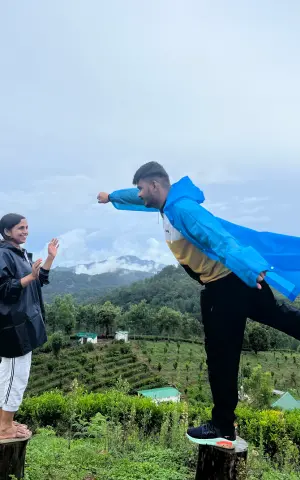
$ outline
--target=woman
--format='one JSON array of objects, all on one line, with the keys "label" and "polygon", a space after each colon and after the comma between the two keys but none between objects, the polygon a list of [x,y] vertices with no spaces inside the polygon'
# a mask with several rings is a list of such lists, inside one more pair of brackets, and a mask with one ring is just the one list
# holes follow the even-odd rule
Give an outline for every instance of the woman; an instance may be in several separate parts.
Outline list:
[{"label": "woman", "polygon": [[0,221],[0,233],[4,239],[0,243],[0,356],[2,360],[0,366],[0,442],[26,439],[32,434],[26,426],[13,421],[15,413],[18,409],[22,401],[24,392],[27,386],[29,377],[32,351],[46,342],[47,338],[46,334],[44,308],[41,291],[42,286],[48,284],[49,271],[56,256],[58,247],[58,239],[53,239],[48,246],[48,256],[43,266],[40,258],[32,264],[31,257],[21,245],[25,243],[28,235],[28,224],[26,218],[17,214],[7,214]]}]

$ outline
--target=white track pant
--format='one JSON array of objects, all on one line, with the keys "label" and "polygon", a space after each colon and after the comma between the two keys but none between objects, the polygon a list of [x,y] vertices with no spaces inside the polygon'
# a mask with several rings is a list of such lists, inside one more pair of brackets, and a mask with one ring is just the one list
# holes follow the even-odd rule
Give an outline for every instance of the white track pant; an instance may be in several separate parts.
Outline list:
[{"label": "white track pant", "polygon": [[16,412],[21,405],[24,393],[27,386],[30,372],[32,353],[31,351],[26,355],[14,358],[8,358],[2,357],[2,360],[0,364],[0,407],[3,411]]}]

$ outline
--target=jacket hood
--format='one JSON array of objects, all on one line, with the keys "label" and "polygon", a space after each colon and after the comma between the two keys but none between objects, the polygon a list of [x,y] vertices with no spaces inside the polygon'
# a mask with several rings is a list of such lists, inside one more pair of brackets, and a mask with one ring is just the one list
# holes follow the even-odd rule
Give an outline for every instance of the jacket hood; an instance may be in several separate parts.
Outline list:
[{"label": "jacket hood", "polygon": [[195,201],[199,204],[201,204],[205,201],[205,197],[203,192],[194,184],[188,176],[185,176],[177,182],[173,184],[168,195],[166,202],[166,207],[167,207],[175,203],[182,198],[188,198],[191,200]]},{"label": "jacket hood", "polygon": [[8,242],[4,240],[5,241],[0,241],[0,251],[7,250],[13,251],[15,253],[21,256],[24,256],[25,251],[27,255],[30,259],[32,255],[32,254],[29,253],[23,248],[20,249],[14,246]]},{"label": "jacket hood", "polygon": [[14,251],[18,251],[21,249],[19,249],[8,242],[4,240],[0,241],[0,249],[6,249]]}]

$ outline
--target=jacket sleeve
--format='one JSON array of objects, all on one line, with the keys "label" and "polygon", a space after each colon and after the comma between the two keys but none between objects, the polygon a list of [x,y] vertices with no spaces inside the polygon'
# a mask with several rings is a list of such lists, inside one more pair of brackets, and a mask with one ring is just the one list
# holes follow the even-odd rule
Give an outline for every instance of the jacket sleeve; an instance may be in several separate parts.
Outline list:
[{"label": "jacket sleeve", "polygon": [[187,236],[200,249],[209,256],[209,251],[215,253],[221,262],[229,269],[233,272],[250,287],[256,287],[256,279],[261,272],[270,270],[270,265],[255,249],[250,246],[243,246],[228,232],[224,229],[218,219],[204,208],[194,202],[185,201],[179,207],[176,213],[183,228],[182,234]]},{"label": "jacket sleeve", "polygon": [[41,287],[45,286],[43,285],[48,285],[50,283],[49,280],[49,270],[43,269],[45,268],[40,268],[39,277],[39,279]]},{"label": "jacket sleeve", "polygon": [[0,301],[6,304],[12,304],[17,303],[21,295],[23,288],[20,279],[15,279],[13,273],[13,268],[9,259],[4,255],[0,257]]},{"label": "jacket sleeve", "polygon": [[152,208],[146,208],[142,200],[138,195],[139,191],[137,188],[129,188],[115,191],[109,194],[109,199],[115,208],[121,210],[139,211],[148,212],[158,212],[159,210]]}]

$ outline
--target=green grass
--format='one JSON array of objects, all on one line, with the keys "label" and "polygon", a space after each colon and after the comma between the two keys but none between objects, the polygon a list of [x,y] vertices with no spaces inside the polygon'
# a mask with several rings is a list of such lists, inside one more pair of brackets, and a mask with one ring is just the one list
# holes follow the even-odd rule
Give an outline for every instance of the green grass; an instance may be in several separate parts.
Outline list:
[{"label": "green grass", "polygon": [[[162,367],[160,374],[170,382],[175,385],[181,390],[190,389],[197,386],[199,382],[200,364],[203,377],[201,382],[208,392],[206,358],[204,346],[191,343],[181,343],[179,350],[176,342],[163,342],[137,341],[133,342],[133,348],[140,360],[147,363],[149,356],[151,359],[151,367],[157,368],[159,362]],[[274,387],[279,390],[294,390],[295,395],[300,397],[300,354],[296,352],[267,351],[257,353],[243,352],[241,357],[240,370],[244,367],[248,365],[252,368],[258,364],[261,364],[264,371],[273,372]],[[178,363],[177,370],[174,369],[174,362]]]},{"label": "green grass", "polygon": [[[141,360],[148,363],[148,358],[151,357],[151,367],[157,369],[159,362],[162,367],[160,374],[168,379],[170,383],[175,383],[182,386],[188,384],[190,385],[197,382],[197,376],[200,371],[200,362],[205,371],[205,355],[203,346],[199,345],[184,343],[180,343],[179,354],[178,351],[177,344],[174,342],[166,343],[168,342],[133,342],[133,348]],[[177,360],[178,363],[177,370],[174,369],[174,364]],[[189,382],[185,381],[187,376],[189,376]]]},{"label": "green grass", "polygon": [[[134,433],[123,443],[113,439],[108,450],[105,440],[100,438],[94,439],[68,440],[64,438],[55,436],[55,433],[48,429],[41,429],[40,433],[34,436],[27,449],[25,476],[24,480],[38,480],[42,479],[61,480],[173,480],[193,480],[196,468],[196,447],[176,443],[176,448],[172,448],[161,445],[159,441],[152,438],[139,439],[138,435]],[[247,465],[243,472],[245,480],[300,480],[300,475],[297,471],[293,471],[289,465],[279,468],[271,462],[258,450],[250,446]],[[116,433],[121,433],[116,427]]]},{"label": "green grass", "polygon": [[[55,436],[54,432],[43,429],[29,444],[27,452],[25,480],[38,480],[42,479],[61,480],[98,480],[188,480],[194,478],[192,470],[187,465],[189,456],[186,461],[177,449],[166,448],[153,440],[147,439],[140,440],[134,431],[129,438],[124,437],[122,430],[116,426],[115,435],[111,435],[109,446],[104,436],[95,439],[69,440]],[[119,434],[126,441],[120,442]]]},{"label": "green grass", "polygon": [[126,379],[132,392],[142,387],[162,386],[166,381],[155,369],[150,369],[147,362],[135,357],[130,345],[126,346],[111,344],[106,347],[99,345],[96,346],[93,351],[87,351],[84,347],[80,346],[62,349],[58,359],[55,359],[52,353],[44,353],[34,354],[32,368],[26,395],[38,395],[45,391],[58,388],[64,391],[69,391],[73,380],[76,379],[90,391],[102,391],[114,386],[119,377]]},{"label": "green grass", "polygon": [[[153,438],[139,439],[135,433],[130,438],[126,438],[125,447],[117,444],[113,438],[109,450],[103,439],[85,439],[68,441],[64,438],[55,436],[54,432],[49,429],[41,429],[29,444],[27,451],[25,475],[25,480],[39,480],[43,478],[54,480],[111,480],[193,480],[196,463],[196,447],[179,445],[174,448],[166,447]],[[274,465],[258,450],[250,446],[247,465],[244,471],[246,480],[300,480],[300,474],[290,469],[289,465],[279,468]]]},{"label": "green grass", "polygon": [[[186,398],[191,400],[197,397],[200,384],[202,388],[202,400],[211,401],[206,362],[206,357],[203,345],[181,342],[179,349],[176,342],[156,341],[132,341],[121,351],[122,345],[110,344],[106,346],[97,345],[93,351],[89,352],[83,347],[74,347],[63,349],[57,361],[51,353],[42,353],[33,355],[33,365],[26,395],[36,395],[56,387],[68,392],[72,382],[75,378],[90,391],[102,391],[113,386],[120,376],[128,381],[132,392],[141,388],[150,388],[166,385],[175,385]],[[264,370],[272,373],[275,388],[282,391],[291,390],[296,397],[300,397],[300,354],[296,352],[269,351],[256,354],[249,352],[243,352],[241,359],[241,371],[249,365],[251,369],[259,363]],[[173,368],[177,361],[177,369]]]}]

